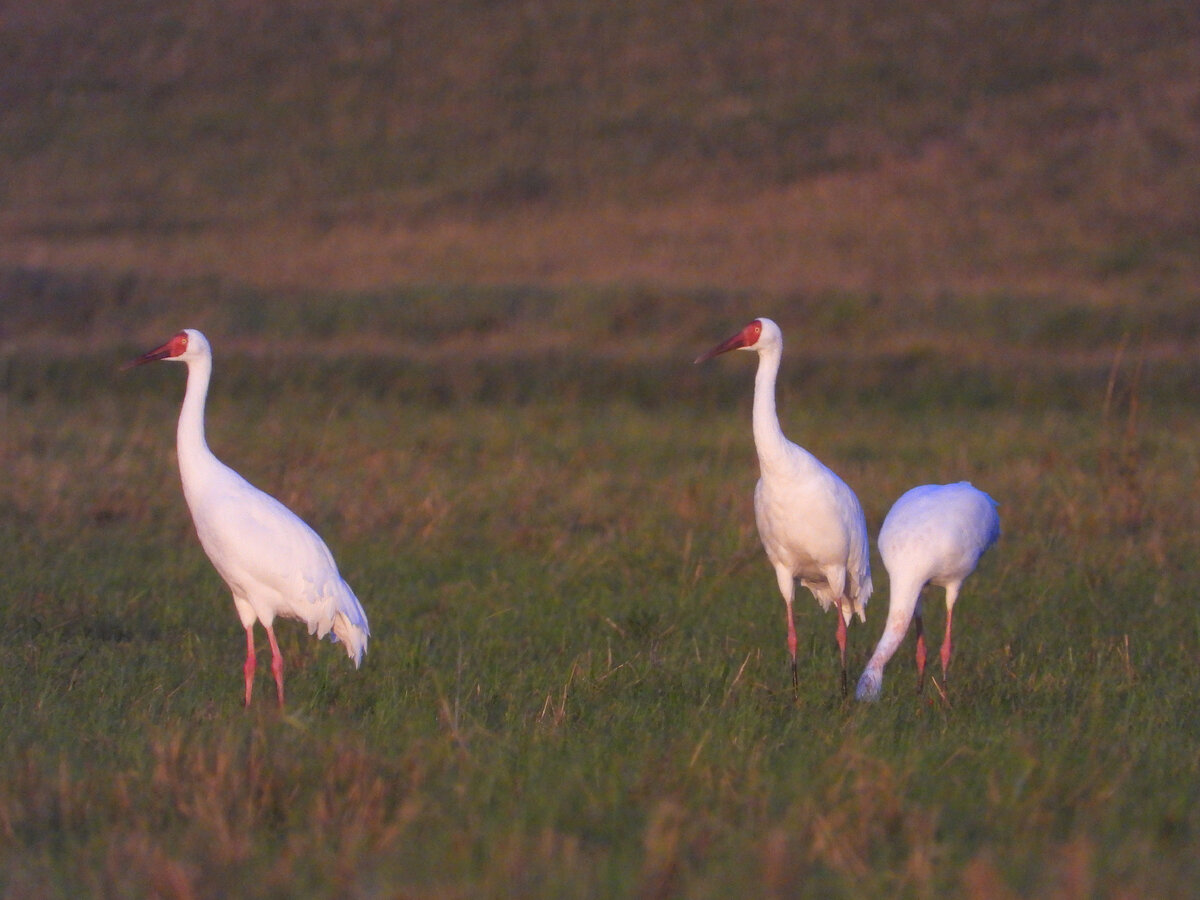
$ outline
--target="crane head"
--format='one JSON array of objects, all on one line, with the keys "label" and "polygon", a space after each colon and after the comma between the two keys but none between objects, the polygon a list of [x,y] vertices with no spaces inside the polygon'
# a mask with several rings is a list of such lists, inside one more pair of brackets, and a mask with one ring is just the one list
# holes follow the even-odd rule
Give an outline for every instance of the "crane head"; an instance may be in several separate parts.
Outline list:
[{"label": "crane head", "polygon": [[739,349],[755,349],[763,333],[764,327],[764,321],[770,320],[755,319],[738,332],[695,359],[694,363],[698,364],[728,351]]},{"label": "crane head", "polygon": [[125,364],[121,369],[128,369],[154,361],[166,359],[171,360],[180,359],[188,350],[190,345],[194,340],[193,336],[200,333],[189,330],[185,330],[178,333],[163,345],[147,352]]}]

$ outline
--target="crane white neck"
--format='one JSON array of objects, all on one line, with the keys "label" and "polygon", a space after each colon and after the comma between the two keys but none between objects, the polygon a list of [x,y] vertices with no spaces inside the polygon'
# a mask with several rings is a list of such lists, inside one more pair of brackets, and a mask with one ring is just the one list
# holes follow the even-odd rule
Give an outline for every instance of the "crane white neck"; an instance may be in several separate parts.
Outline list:
[{"label": "crane white neck", "polygon": [[784,435],[779,422],[776,407],[776,383],[782,355],[782,346],[778,342],[758,350],[759,362],[756,374],[753,411],[753,431],[756,449],[762,466],[767,467],[790,456],[790,443]]},{"label": "crane white neck", "polygon": [[206,443],[204,420],[206,400],[212,369],[212,359],[208,354],[187,360],[188,372],[187,385],[177,427],[177,454],[182,479],[186,488],[191,476],[206,462],[214,458]]}]

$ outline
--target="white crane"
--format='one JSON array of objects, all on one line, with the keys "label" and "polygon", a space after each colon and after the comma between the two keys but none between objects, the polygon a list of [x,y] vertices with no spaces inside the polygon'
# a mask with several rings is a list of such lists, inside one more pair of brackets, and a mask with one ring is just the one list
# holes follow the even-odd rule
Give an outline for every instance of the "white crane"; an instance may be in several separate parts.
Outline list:
[{"label": "white crane", "polygon": [[782,333],[774,321],[761,317],[696,359],[696,364],[731,350],[742,349],[759,354],[753,406],[753,432],[761,473],[754,495],[755,515],[760,537],[785,601],[793,686],[797,690],[797,640],[792,609],[796,580],[809,589],[824,610],[837,606],[837,640],[840,652],[842,693],[846,693],[846,630],[854,613],[865,622],[865,608],[872,591],[867,527],[861,506],[853,490],[812,454],[788,440],[782,432],[776,412],[775,387],[782,354]]},{"label": "white crane", "polygon": [[279,704],[283,707],[283,662],[272,625],[277,615],[305,622],[310,632],[342,643],[357,669],[367,648],[369,629],[366,615],[350,587],[345,583],[327,546],[311,528],[279,501],[258,489],[216,458],[205,441],[204,410],[212,369],[211,345],[200,331],[188,329],[127,364],[125,369],[157,360],[181,361],[188,365],[187,386],[177,427],[177,455],[184,494],[200,541],[208,557],[231,590],[236,609],[246,633],[247,651],[244,667],[246,705],[250,706],[256,661],[253,625],[261,621],[268,635]]},{"label": "white crane", "polygon": [[884,632],[857,685],[856,698],[873,702],[880,696],[883,669],[904,638],[910,621],[915,617],[917,638],[916,659],[919,692],[922,688],[926,651],[923,631],[921,593],[927,583],[944,587],[947,608],[944,640],[939,651],[944,679],[951,659],[952,612],[962,583],[974,571],[981,556],[999,538],[1000,526],[995,500],[966,481],[953,484],[916,486],[901,496],[886,515],[877,543],[890,580],[889,610]]}]

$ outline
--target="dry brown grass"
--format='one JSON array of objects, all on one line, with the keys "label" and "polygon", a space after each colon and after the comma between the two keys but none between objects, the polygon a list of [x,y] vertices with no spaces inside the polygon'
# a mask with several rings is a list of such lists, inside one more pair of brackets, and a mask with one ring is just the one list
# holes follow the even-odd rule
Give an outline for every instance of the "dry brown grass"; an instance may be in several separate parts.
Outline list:
[{"label": "dry brown grass", "polygon": [[[1152,288],[1186,292],[1197,274],[1189,256],[1164,250],[1150,266],[1135,265],[1133,273],[1113,272],[1103,259],[1121,251],[1123,229],[1099,219],[1090,208],[1038,197],[1014,210],[1003,209],[1006,186],[973,183],[972,163],[957,146],[934,145],[916,159],[888,160],[872,171],[828,174],[734,198],[706,195],[675,197],[643,205],[600,198],[585,202],[517,210],[488,218],[440,216],[418,222],[350,214],[316,226],[306,216],[212,224],[189,234],[116,234],[62,239],[12,230],[0,251],[0,261],[36,267],[136,270],[168,277],[216,275],[266,288],[370,289],[397,283],[647,284],[669,289],[724,288],[769,291],[859,291],[890,298],[1005,291],[1029,295],[1064,295],[1108,304],[1139,297]],[[992,202],[970,196],[981,191],[999,194]]]}]

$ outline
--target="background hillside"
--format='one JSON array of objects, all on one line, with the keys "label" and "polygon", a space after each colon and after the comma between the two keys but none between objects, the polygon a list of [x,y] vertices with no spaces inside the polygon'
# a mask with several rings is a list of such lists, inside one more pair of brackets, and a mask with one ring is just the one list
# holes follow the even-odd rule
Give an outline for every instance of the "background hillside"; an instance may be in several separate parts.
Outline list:
[{"label": "background hillside", "polygon": [[112,4],[8,0],[0,7],[0,261],[11,268],[218,277],[263,288],[360,289],[399,284],[626,284],[780,292],[843,291],[902,301],[997,292],[1098,303],[1191,301],[1200,270],[1200,8],[1186,0],[1145,2],[760,2],[665,0],[595,4],[482,0],[213,3],[166,0]]}]

